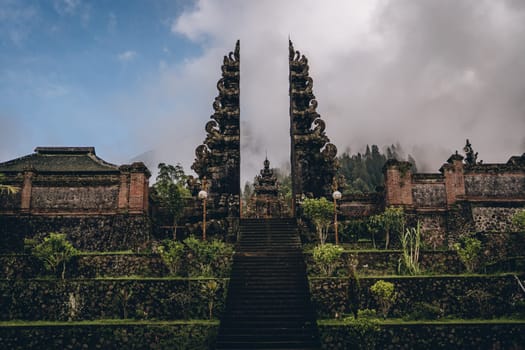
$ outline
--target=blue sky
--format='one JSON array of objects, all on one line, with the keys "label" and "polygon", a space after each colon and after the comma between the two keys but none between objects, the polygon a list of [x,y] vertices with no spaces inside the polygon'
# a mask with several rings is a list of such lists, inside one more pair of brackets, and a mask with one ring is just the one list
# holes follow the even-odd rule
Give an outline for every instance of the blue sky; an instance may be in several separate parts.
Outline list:
[{"label": "blue sky", "polygon": [[327,124],[327,134],[340,150],[360,151],[368,144],[386,145],[398,142],[415,157],[420,169],[435,172],[451,153],[462,148],[468,137],[484,162],[505,162],[510,156],[524,153],[525,147],[525,2],[517,0],[286,0],[181,0],[88,1],[84,0],[0,0],[0,162],[31,153],[36,146],[64,145],[95,146],[98,155],[110,162],[122,164],[140,157],[153,169],[158,162],[181,163],[188,172],[195,148],[205,137],[204,126],[211,114],[223,56],[233,49],[236,40],[241,39],[241,113],[242,179],[250,179],[259,172],[266,153],[274,166],[286,166],[289,159],[288,80],[288,36],[292,38],[296,48],[308,56],[320,113]]},{"label": "blue sky", "polygon": [[[140,144],[136,149],[127,136],[129,132],[125,120],[115,119],[114,102],[123,91],[138,89],[148,77],[157,74],[163,61],[173,65],[198,54],[202,50],[183,36],[173,34],[170,29],[171,22],[184,9],[194,5],[189,1],[97,1],[83,2],[75,0],[63,1],[1,1],[0,13],[0,102],[2,117],[16,120],[17,130],[23,133],[16,141],[25,138],[24,144],[14,148],[14,153],[29,153],[34,146],[42,144],[92,144],[97,146],[128,149],[129,155],[143,151]],[[15,155],[4,149],[2,157]],[[117,158],[127,155],[114,153]]]}]

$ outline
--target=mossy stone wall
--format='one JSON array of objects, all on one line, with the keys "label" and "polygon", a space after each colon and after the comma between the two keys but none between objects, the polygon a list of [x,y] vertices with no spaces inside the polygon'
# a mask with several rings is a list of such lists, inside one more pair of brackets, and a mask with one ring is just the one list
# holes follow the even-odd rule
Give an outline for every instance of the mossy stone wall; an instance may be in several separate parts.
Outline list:
[{"label": "mossy stone wall", "polygon": [[362,349],[405,349],[409,350],[418,349],[522,349],[525,342],[525,323],[491,323],[481,324],[455,323],[433,324],[384,324],[375,330],[367,327],[350,325],[320,325],[319,327],[322,345],[322,349],[333,350]]},{"label": "mossy stone wall", "polygon": [[[359,279],[360,287],[359,300],[361,309],[378,309],[377,303],[370,291],[370,287],[377,281],[381,279],[393,283],[398,294],[397,299],[390,311],[390,315],[400,317],[408,315],[413,311],[415,303],[435,303],[442,311],[444,317],[453,315],[462,318],[495,317],[511,315],[516,312],[516,302],[520,301],[521,291],[512,275],[494,276],[479,276],[448,276],[394,277],[364,277]],[[349,313],[347,309],[347,292],[348,280],[344,278],[310,278],[310,288],[314,305],[319,318],[334,318],[336,314]]]},{"label": "mossy stone wall", "polygon": [[[179,319],[208,319],[208,299],[202,294],[202,288],[211,279],[108,279],[76,280],[37,279],[33,280],[0,280],[0,320],[50,320],[54,321],[112,319],[123,318],[172,320]],[[215,294],[216,298],[214,309],[214,314],[217,318],[223,311],[228,279],[215,279],[219,284],[219,288]]]},{"label": "mossy stone wall", "polygon": [[38,326],[0,326],[0,343],[4,349],[22,350],[53,349],[136,349],[169,350],[175,349],[186,350],[203,350],[212,349],[218,329],[218,324],[191,323],[185,324],[166,323],[168,324],[161,324],[95,325],[78,325]]}]

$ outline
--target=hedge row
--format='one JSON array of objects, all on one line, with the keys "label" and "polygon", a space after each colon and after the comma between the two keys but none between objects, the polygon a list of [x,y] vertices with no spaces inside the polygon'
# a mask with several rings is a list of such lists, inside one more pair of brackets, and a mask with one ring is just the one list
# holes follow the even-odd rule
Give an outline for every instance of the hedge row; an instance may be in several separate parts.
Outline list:
[{"label": "hedge row", "polygon": [[[424,303],[432,305],[439,310],[440,317],[453,316],[463,318],[487,318],[512,315],[523,312],[523,293],[512,275],[477,275],[473,276],[448,276],[382,277],[364,277],[359,279],[359,309],[378,309],[377,303],[370,291],[370,287],[380,279],[394,283],[397,298],[390,311],[391,316],[401,317],[409,315],[413,312],[417,304]],[[343,278],[310,278],[310,288],[314,305],[319,317],[324,318],[333,318],[336,314],[349,313],[347,302],[347,287],[350,280]]]},{"label": "hedge row", "polygon": [[[169,271],[159,255],[154,253],[149,254],[139,253],[116,253],[114,254],[102,253],[100,254],[81,254],[74,257],[67,263],[66,276],[70,278],[122,277],[127,276],[164,277],[169,276]],[[44,276],[49,274],[44,268],[43,263],[30,254],[6,254],[0,256],[0,278],[7,279],[26,279]],[[217,277],[228,277],[232,260],[231,256],[224,256],[218,258],[212,265],[212,273]],[[181,275],[187,275],[190,270],[193,272],[198,271],[200,267],[192,259],[184,258],[179,271]]]},{"label": "hedge row", "polygon": [[[358,259],[357,272],[360,275],[392,275],[397,274],[402,252],[394,250],[386,250],[384,251],[359,251],[351,252],[345,251],[339,260],[338,274],[344,275],[348,275],[349,268],[350,256]],[[465,269],[456,252],[454,251],[423,251],[420,255],[420,266],[422,271],[440,274],[444,273],[453,274],[463,273]],[[319,275],[319,271],[316,267],[311,253],[306,253],[305,258],[309,275]]]},{"label": "hedge row", "polygon": [[167,320],[184,319],[208,319],[208,294],[205,290],[210,282],[218,282],[217,289],[214,293],[214,318],[220,316],[224,308],[228,280],[224,279],[136,279],[130,280],[116,279],[94,280],[4,280],[0,281],[0,320],[90,320],[114,318],[151,319]]}]

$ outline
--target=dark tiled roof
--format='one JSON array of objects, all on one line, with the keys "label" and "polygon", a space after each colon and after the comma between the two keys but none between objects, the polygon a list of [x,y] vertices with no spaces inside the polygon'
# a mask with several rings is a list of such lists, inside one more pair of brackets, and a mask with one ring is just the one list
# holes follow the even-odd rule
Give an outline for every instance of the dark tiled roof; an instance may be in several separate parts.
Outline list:
[{"label": "dark tiled roof", "polygon": [[0,164],[0,173],[5,172],[21,172],[28,168],[32,168],[39,172],[118,172],[118,166],[108,163],[96,156],[94,147],[36,147],[35,153],[8,161]]}]

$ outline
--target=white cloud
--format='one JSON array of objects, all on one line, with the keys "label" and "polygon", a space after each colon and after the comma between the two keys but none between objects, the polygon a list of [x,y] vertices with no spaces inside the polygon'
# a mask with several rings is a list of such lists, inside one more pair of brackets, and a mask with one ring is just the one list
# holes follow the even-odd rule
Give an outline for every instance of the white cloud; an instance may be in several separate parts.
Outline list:
[{"label": "white cloud", "polygon": [[75,13],[80,6],[81,4],[81,0],[54,0],[53,3],[55,10],[61,15],[66,15],[64,14],[70,15],[75,14]]},{"label": "white cloud", "polygon": [[129,50],[120,53],[117,55],[117,59],[122,62],[128,62],[134,60],[137,55],[138,54],[134,51]]},{"label": "white cloud", "polygon": [[172,67],[163,66],[159,77],[151,80],[138,108],[133,96],[123,100],[130,113],[147,115],[152,124],[138,132],[150,135],[145,150],[158,145],[160,159],[173,162],[183,161],[187,171],[193,159],[193,150],[205,138],[204,125],[212,112],[211,103],[217,94],[215,84],[219,78],[222,56],[232,50],[236,39],[241,39],[241,131],[243,180],[252,178],[261,167],[266,149],[273,166],[289,162],[288,35],[292,38],[296,48],[308,57],[320,114],[327,123],[327,134],[340,150],[358,151],[368,143],[382,145],[399,142],[430,171],[436,171],[446,159],[445,154],[461,149],[467,136],[485,162],[505,162],[510,155],[523,153],[525,121],[523,114],[525,110],[525,7],[507,1],[449,0],[413,1],[405,0],[300,0],[221,1],[201,0],[173,21],[170,28],[174,34],[184,36],[202,47],[203,55]]}]

